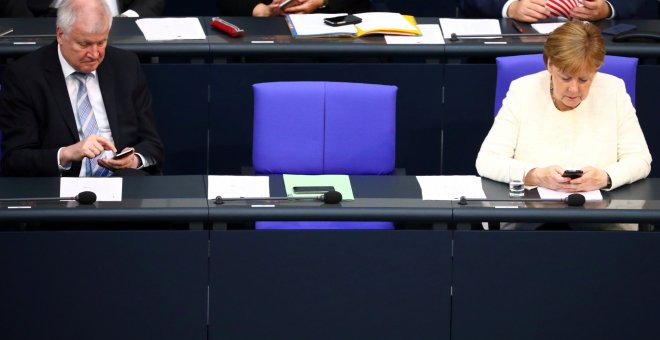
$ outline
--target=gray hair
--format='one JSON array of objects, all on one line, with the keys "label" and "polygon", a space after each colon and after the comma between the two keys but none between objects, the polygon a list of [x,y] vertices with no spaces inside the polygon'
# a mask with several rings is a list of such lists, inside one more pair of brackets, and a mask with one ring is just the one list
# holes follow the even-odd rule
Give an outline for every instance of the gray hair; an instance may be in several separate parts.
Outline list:
[{"label": "gray hair", "polygon": [[86,24],[85,30],[89,33],[98,33],[104,31],[107,22],[108,30],[112,25],[113,18],[110,9],[105,1],[101,0],[65,0],[58,6],[56,25],[67,35],[76,22],[79,20]]}]

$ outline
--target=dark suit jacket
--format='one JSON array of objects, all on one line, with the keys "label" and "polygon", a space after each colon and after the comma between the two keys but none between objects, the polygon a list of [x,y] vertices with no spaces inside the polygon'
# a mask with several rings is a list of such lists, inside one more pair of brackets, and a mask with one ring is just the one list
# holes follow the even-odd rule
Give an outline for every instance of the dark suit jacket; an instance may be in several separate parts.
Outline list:
[{"label": "dark suit jacket", "polygon": [[[252,12],[255,6],[260,3],[269,4],[273,1],[267,0],[216,0],[216,3],[221,15],[230,16],[252,16]],[[318,11],[320,13],[358,13],[370,11],[372,10],[372,5],[370,0],[330,0],[327,7]]]},{"label": "dark suit jacket", "polygon": [[[484,18],[500,18],[502,9],[507,0],[459,0],[459,7],[465,17]],[[617,18],[633,18],[637,16],[639,10],[644,4],[646,0],[609,0],[615,10]]]},{"label": "dark suit jacket", "polygon": [[[161,15],[165,4],[165,0],[118,0],[119,14],[129,9],[138,13],[142,17],[153,17]],[[55,16],[57,12],[49,7],[52,1],[53,0],[18,0],[23,3],[22,8],[17,16]],[[20,13],[30,13],[26,15],[20,15]],[[12,2],[17,0],[8,0]]]},{"label": "dark suit jacket", "polygon": [[[57,161],[57,151],[61,147],[73,144],[79,141],[73,108],[67,91],[65,79],[58,58],[56,41],[10,64],[4,71],[0,94],[0,127],[2,131],[2,170],[5,176],[59,176]],[[134,146],[137,152],[154,158],[159,165],[163,162],[163,146],[157,132],[151,107],[151,96],[137,57],[132,53],[108,46],[104,60],[97,70],[97,75],[115,145],[119,151],[128,146]],[[79,176],[81,162],[74,162],[71,169],[64,172],[62,176]]]},{"label": "dark suit jacket", "polygon": [[24,0],[0,0],[0,17],[29,17],[33,15],[31,13],[25,4]]}]

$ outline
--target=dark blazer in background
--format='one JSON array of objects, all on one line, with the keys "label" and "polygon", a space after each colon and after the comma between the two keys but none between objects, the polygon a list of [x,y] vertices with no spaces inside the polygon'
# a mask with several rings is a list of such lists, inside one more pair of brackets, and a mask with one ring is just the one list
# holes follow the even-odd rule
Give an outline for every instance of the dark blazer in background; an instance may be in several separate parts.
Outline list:
[{"label": "dark blazer in background", "polygon": [[[57,41],[8,65],[3,74],[0,95],[0,126],[2,133],[2,171],[5,176],[60,176],[57,161],[57,149],[79,142],[74,113],[57,53]],[[115,146],[120,150],[128,146],[134,146],[137,152],[154,158],[158,164],[162,164],[164,157],[163,145],[157,132],[151,105],[152,99],[137,57],[133,53],[107,46],[104,60],[96,71]],[[79,176],[81,162],[73,162],[71,169],[61,174],[64,176]],[[157,173],[158,169],[154,167],[150,172]]]},{"label": "dark blazer in background", "polygon": [[[0,0],[1,1],[9,1],[17,4],[14,5],[15,9],[14,10],[16,17],[30,17],[34,16],[38,17],[43,16],[56,16],[56,10],[49,7],[53,0]],[[160,16],[164,10],[165,0],[117,0],[120,14],[129,9],[135,11],[142,17],[149,17]]]},{"label": "dark blazer in background", "polygon": [[[500,18],[501,16],[502,8],[507,1],[508,0],[459,0],[459,7],[464,17],[485,18]],[[609,0],[616,12],[616,18],[620,18],[624,19],[629,18],[633,18],[639,15],[639,9],[649,0]]]},{"label": "dark blazer in background", "polygon": [[25,3],[25,0],[0,0],[0,17],[28,17],[32,16],[30,12]]},{"label": "dark blazer in background", "polygon": [[[216,3],[221,15],[228,16],[252,16],[252,12],[255,6],[260,3],[269,4],[273,1],[267,0],[216,0]],[[329,3],[327,7],[316,12],[319,13],[356,13],[365,12],[373,10],[372,4],[370,0],[329,0]]]}]

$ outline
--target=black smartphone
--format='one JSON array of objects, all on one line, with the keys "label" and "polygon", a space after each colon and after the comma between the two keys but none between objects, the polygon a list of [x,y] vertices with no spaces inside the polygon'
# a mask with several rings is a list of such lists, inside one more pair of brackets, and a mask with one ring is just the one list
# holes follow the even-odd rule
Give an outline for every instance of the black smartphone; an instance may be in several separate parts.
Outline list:
[{"label": "black smartphone", "polygon": [[333,191],[335,190],[333,186],[294,186],[293,189],[294,194],[323,194],[329,191]]},{"label": "black smartphone", "polygon": [[293,0],[284,0],[279,6],[280,10],[283,10],[290,6],[294,4]]},{"label": "black smartphone", "polygon": [[334,27],[348,25],[361,23],[362,19],[356,16],[352,15],[344,15],[342,16],[332,17],[324,19],[324,23],[330,26]]},{"label": "black smartphone", "polygon": [[565,170],[562,176],[565,177],[572,178],[570,179],[575,179],[580,177],[583,175],[583,171],[581,170]]},{"label": "black smartphone", "polygon": [[116,159],[121,159],[133,154],[135,150],[133,148],[129,148],[116,154],[113,158],[113,159],[118,160]]}]

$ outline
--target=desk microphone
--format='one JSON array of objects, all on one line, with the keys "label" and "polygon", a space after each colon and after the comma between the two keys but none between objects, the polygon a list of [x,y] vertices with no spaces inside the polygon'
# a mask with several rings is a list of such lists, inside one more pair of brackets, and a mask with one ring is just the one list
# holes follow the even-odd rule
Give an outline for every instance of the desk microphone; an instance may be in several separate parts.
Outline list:
[{"label": "desk microphone", "polygon": [[574,193],[569,195],[565,198],[554,199],[550,198],[548,199],[538,198],[500,199],[469,199],[464,196],[461,196],[458,202],[459,205],[467,205],[469,201],[476,202],[537,202],[566,202],[567,205],[572,207],[583,206],[585,202],[585,197],[581,194]]},{"label": "desk microphone", "polygon": [[90,191],[84,191],[73,197],[53,197],[31,198],[14,198],[0,199],[0,202],[6,203],[13,202],[46,202],[69,201],[76,201],[82,205],[87,205],[92,204],[96,201],[97,197],[95,193]]},{"label": "desk microphone", "polygon": [[327,204],[336,204],[342,201],[342,195],[340,192],[332,190],[318,196],[302,197],[262,197],[240,198],[223,198],[220,196],[216,196],[214,204],[222,204],[228,201],[262,201],[285,200],[289,201],[298,200],[317,200],[322,201]]},{"label": "desk microphone", "polygon": [[450,41],[457,41],[464,38],[470,39],[487,38],[513,37],[537,36],[547,36],[547,33],[516,33],[494,34],[487,34],[465,35],[457,35],[456,33],[452,33],[451,36]]}]

